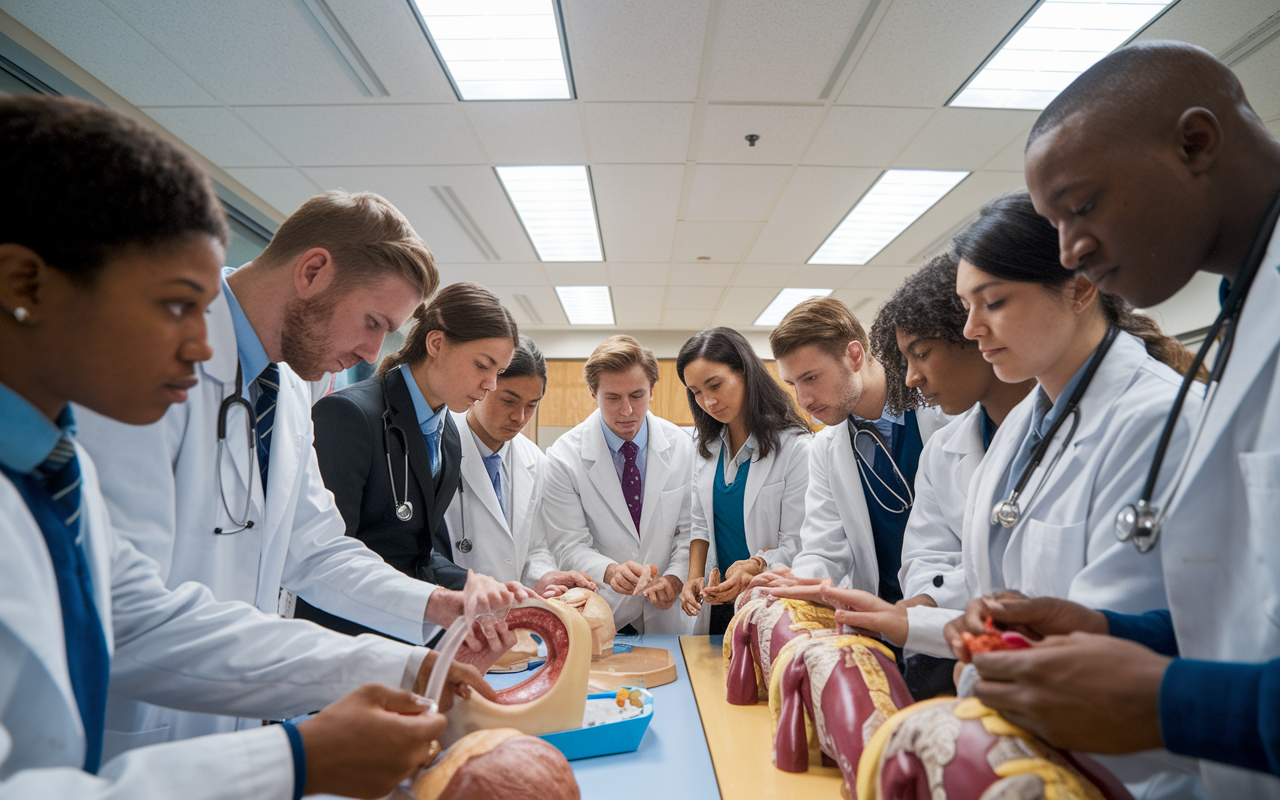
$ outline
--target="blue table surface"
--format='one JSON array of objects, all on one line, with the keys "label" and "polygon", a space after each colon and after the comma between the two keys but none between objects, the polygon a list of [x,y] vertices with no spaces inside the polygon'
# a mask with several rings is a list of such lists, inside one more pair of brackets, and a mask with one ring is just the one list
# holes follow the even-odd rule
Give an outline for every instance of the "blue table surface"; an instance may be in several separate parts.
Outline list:
[{"label": "blue table surface", "polygon": [[[656,797],[696,797],[706,800],[720,796],[704,732],[676,635],[641,635],[629,637],[618,636],[614,642],[665,649],[672,653],[678,679],[673,683],[650,689],[654,697],[653,718],[636,752],[586,759],[570,762],[578,782],[582,800],[651,800]],[[496,688],[505,688],[528,678],[531,672],[486,676]]]}]

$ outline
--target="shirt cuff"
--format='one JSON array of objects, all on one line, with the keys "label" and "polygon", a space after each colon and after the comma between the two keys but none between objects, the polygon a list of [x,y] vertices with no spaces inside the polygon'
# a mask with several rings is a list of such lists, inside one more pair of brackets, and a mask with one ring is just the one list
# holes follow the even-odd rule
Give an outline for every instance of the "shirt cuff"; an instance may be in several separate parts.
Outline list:
[{"label": "shirt cuff", "polygon": [[306,756],[302,738],[294,723],[290,721],[285,721],[281,724],[287,734],[293,759],[294,773],[294,786],[292,796],[293,800],[301,800],[305,791],[306,777]]},{"label": "shirt cuff", "polygon": [[1267,756],[1265,733],[1261,730],[1259,717],[1264,679],[1264,665],[1174,659],[1168,667],[1161,682],[1159,701],[1160,729],[1166,748],[1175,753],[1265,772],[1273,772]]},{"label": "shirt cuff", "polygon": [[944,635],[945,626],[954,619],[962,615],[964,611],[920,605],[907,608],[908,620],[908,634],[904,649],[940,658],[955,658]]},{"label": "shirt cuff", "polygon": [[1108,620],[1110,635],[1139,643],[1163,655],[1176,657],[1179,653],[1178,646],[1169,610],[1156,610],[1137,615],[1123,614],[1105,610],[1100,611]]},{"label": "shirt cuff", "polygon": [[414,647],[408,657],[405,670],[401,681],[400,688],[405,690],[412,691],[422,665],[430,651],[427,647]]}]

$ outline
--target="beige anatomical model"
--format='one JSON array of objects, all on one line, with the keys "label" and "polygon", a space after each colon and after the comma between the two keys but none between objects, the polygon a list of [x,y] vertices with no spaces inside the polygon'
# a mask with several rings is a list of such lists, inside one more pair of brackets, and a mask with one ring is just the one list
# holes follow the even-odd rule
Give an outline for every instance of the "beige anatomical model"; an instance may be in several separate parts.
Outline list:
[{"label": "beige anatomical model", "polygon": [[612,612],[608,602],[595,592],[584,588],[572,588],[556,598],[552,598],[552,602],[564,604],[578,611],[588,623],[591,633],[591,649],[592,659],[596,660],[612,654],[615,635],[615,624]]},{"label": "beige anatomical model", "polygon": [[537,735],[581,727],[586,703],[588,676],[591,660],[592,637],[590,627],[582,614],[562,603],[553,603],[531,597],[510,610],[505,619],[507,626],[514,630],[527,630],[541,638],[547,647],[547,661],[526,680],[514,686],[497,692],[498,702],[490,701],[473,692],[469,698],[456,701],[448,713],[449,727],[442,741],[447,745],[474,731],[497,728],[512,728],[528,734]]},{"label": "beige anatomical model", "polygon": [[579,790],[568,762],[558,749],[545,741],[510,728],[472,732],[454,744],[430,770],[423,772],[413,784],[412,791],[417,800],[470,800],[477,797],[492,800],[579,800]]}]

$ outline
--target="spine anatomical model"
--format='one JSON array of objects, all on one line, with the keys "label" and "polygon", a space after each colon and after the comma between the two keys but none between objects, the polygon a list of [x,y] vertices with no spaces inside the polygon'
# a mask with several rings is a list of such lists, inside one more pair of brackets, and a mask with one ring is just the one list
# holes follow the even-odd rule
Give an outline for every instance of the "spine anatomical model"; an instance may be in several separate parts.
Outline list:
[{"label": "spine anatomical model", "polygon": [[865,637],[821,631],[806,639],[795,639],[784,647],[775,660],[770,682],[770,708],[775,726],[773,763],[784,772],[804,772],[812,759],[825,754],[841,769],[847,784],[853,787],[863,748],[885,721],[912,700],[890,650],[881,643]]},{"label": "spine anatomical model", "polygon": [[729,625],[724,638],[723,650],[725,659],[727,698],[729,703],[737,705],[752,705],[768,699],[769,683],[773,658],[788,643],[795,639],[809,637],[814,631],[835,629],[834,612],[831,608],[806,601],[776,598],[759,589],[754,589],[740,595],[736,613]]}]

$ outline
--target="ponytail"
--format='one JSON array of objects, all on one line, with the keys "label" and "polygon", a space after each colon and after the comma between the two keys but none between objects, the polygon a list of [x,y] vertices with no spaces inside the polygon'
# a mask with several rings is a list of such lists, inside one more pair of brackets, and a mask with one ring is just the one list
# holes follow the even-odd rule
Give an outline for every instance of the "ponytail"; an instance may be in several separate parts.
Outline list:
[{"label": "ponytail", "polygon": [[[1151,317],[1139,313],[1128,303],[1117,295],[1098,291],[1098,304],[1108,323],[1140,339],[1151,357],[1170,367],[1185,376],[1194,359],[1194,354],[1174,338],[1165,334]],[[1203,364],[1196,376],[1196,380],[1208,383],[1208,373]]]}]

